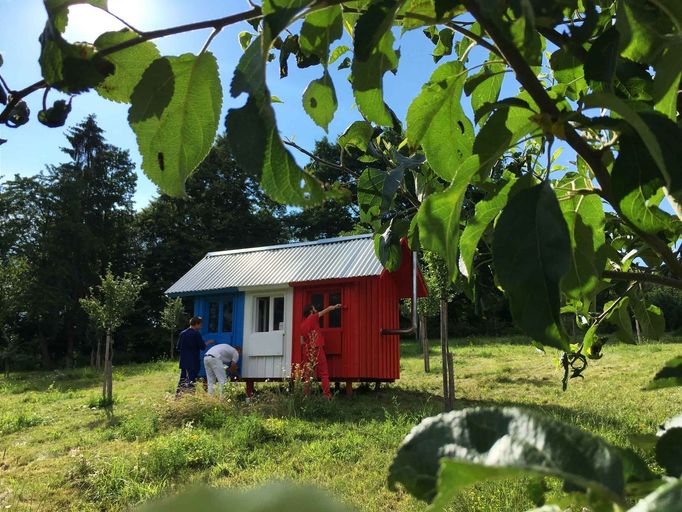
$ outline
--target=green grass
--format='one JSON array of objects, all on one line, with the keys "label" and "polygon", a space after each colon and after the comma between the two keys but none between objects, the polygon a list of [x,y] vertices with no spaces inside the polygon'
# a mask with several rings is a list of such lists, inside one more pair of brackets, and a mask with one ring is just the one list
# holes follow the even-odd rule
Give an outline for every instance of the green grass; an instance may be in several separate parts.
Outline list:
[{"label": "green grass", "polygon": [[[424,417],[440,412],[440,353],[435,349],[431,356],[431,373],[424,374],[421,356],[413,343],[403,343],[400,381],[379,391],[358,388],[351,398],[340,394],[330,404],[315,396],[304,400],[298,388],[292,393],[277,384],[259,385],[257,398],[246,403],[243,384],[232,385],[222,403],[200,394],[175,401],[176,364],[160,362],[115,368],[113,414],[99,406],[100,375],[89,369],[60,372],[14,374],[0,380],[0,509],[48,511],[125,510],[154,497],[175,493],[187,486],[200,483],[239,488],[281,479],[318,484],[361,511],[422,511],[425,505],[402,491],[392,492],[386,486],[387,469],[402,438]],[[682,389],[641,390],[665,361],[682,353],[682,346],[671,343],[634,346],[606,345],[604,359],[591,362],[584,380],[574,379],[565,393],[561,391],[561,376],[554,353],[543,354],[516,340],[454,339],[458,407],[493,404],[526,406],[590,431],[621,447],[631,447],[630,435],[654,432],[657,425],[682,408]],[[519,480],[476,486],[459,495],[452,511],[523,510],[533,507],[527,487],[538,482]],[[547,481],[553,495],[558,495],[557,482]]]}]

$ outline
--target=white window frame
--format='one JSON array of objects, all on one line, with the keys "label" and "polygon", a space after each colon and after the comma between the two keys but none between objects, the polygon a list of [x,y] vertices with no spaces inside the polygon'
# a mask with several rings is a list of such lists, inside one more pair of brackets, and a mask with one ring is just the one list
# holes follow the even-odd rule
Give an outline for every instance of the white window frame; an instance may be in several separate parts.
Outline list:
[{"label": "white window frame", "polygon": [[[286,329],[286,298],[284,293],[278,293],[274,294],[263,294],[254,296],[254,305],[253,309],[254,313],[253,318],[253,332],[256,333],[279,332],[284,332]],[[269,299],[269,305],[268,330],[264,331],[259,331],[259,323],[260,313],[259,308],[260,300],[265,298]],[[282,300],[283,315],[282,324],[282,329],[276,329],[274,325],[274,303],[276,298],[281,298]]]}]

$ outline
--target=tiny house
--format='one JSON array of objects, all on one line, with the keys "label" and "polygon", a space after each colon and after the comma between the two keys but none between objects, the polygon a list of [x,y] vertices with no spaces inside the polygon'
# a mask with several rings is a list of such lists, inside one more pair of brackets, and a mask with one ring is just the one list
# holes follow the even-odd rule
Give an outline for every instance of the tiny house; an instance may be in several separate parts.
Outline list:
[{"label": "tiny house", "polygon": [[[252,392],[254,381],[290,379],[293,366],[301,361],[300,325],[303,319],[304,305],[313,303],[319,311],[331,304],[342,303],[344,307],[321,318],[320,325],[324,338],[331,382],[346,382],[347,393],[351,391],[353,382],[390,382],[399,378],[399,335],[385,332],[399,328],[399,300],[411,296],[412,263],[407,248],[403,247],[402,266],[395,272],[387,272],[375,256],[373,239],[369,234],[307,242],[209,253],[166,291],[168,296],[193,297],[195,315],[203,316],[202,335],[219,343],[228,343],[242,349],[240,377],[247,382],[247,392]],[[426,290],[421,274],[415,269],[418,296],[426,296]]]}]

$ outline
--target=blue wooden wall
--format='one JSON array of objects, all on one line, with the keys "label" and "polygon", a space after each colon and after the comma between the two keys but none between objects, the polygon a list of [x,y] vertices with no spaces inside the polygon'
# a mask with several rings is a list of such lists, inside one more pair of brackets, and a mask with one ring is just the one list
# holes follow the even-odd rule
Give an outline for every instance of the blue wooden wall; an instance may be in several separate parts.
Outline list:
[{"label": "blue wooden wall", "polygon": [[[194,315],[203,317],[201,333],[205,341],[215,340],[217,344],[226,343],[236,347],[242,347],[244,327],[244,292],[233,292],[214,295],[202,295],[194,298]],[[205,377],[205,370],[203,364],[204,350],[200,357],[200,376]]]}]

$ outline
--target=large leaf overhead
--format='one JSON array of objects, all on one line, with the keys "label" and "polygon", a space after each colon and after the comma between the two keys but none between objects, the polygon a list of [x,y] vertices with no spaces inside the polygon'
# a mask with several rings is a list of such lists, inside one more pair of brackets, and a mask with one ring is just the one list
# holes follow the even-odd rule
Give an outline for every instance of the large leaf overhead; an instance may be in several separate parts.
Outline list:
[{"label": "large leaf overhead", "polygon": [[461,62],[453,61],[444,64],[437,68],[409,108],[407,116],[407,137],[412,147],[422,146],[430,165],[438,175],[447,180],[452,180],[459,165],[470,155],[474,137],[473,126],[463,111],[461,105],[462,90],[466,76],[466,70]]},{"label": "large leaf overhead", "polygon": [[568,351],[568,343],[560,319],[560,298],[559,283],[570,267],[570,240],[568,230],[554,192],[546,182],[520,192],[512,198],[502,212],[495,229],[493,247],[493,261],[497,276],[509,299],[511,311],[516,322],[534,339],[542,344]]},{"label": "large leaf overhead", "polygon": [[300,49],[307,53],[317,55],[323,62],[327,61],[329,54],[329,47],[331,43],[341,38],[343,32],[342,15],[342,9],[340,5],[336,5],[327,8],[318,10],[306,15],[299,38]]},{"label": "large leaf overhead", "polygon": [[455,494],[465,487],[487,480],[532,475],[556,476],[572,484],[587,488],[607,498],[621,501],[624,489],[623,463],[617,450],[598,438],[555,420],[516,408],[472,408],[448,413],[425,419],[403,440],[389,472],[389,484],[394,487],[399,481],[412,495],[432,503],[431,510],[440,510],[451,502]]},{"label": "large leaf overhead", "polygon": [[557,193],[559,204],[568,228],[571,246],[571,266],[561,282],[562,291],[573,298],[579,298],[592,292],[598,284],[606,262],[604,249],[605,239],[604,229],[605,217],[600,197],[591,192],[592,186],[589,179],[575,173],[569,173],[562,178],[557,186]]},{"label": "large leaf overhead", "polygon": [[[322,198],[322,191],[320,183],[298,166],[290,152],[285,148],[277,129],[274,111],[271,104],[272,97],[265,83],[265,63],[266,57],[263,52],[269,50],[269,46],[264,46],[265,40],[259,37],[254,39],[242,56],[235,71],[230,90],[233,97],[237,97],[243,93],[247,93],[249,98],[243,107],[229,110],[226,119],[227,132],[233,153],[240,165],[254,174],[261,174],[261,184],[266,193],[275,200],[291,205],[306,206],[319,202]],[[279,19],[271,20],[271,28],[280,25]],[[268,16],[284,15],[279,11],[275,11]],[[286,16],[292,16],[291,12],[287,11]]]},{"label": "large leaf overhead", "polygon": [[156,60],[148,67],[132,94],[128,118],[137,138],[139,148],[143,158],[142,169],[166,194],[182,197],[186,179],[210,151],[216,135],[222,104],[222,92],[216,59],[211,53],[207,52],[197,56],[188,53],[177,57],[165,57]]},{"label": "large leaf overhead", "polygon": [[393,124],[393,119],[383,97],[383,75],[388,71],[396,71],[398,64],[398,55],[393,47],[394,37],[390,29],[394,17],[399,3],[395,0],[380,0],[371,4],[367,10],[358,20],[354,34],[354,56],[352,64],[352,83],[354,96],[360,111],[369,121],[388,126]]},{"label": "large leaf overhead", "polygon": [[414,218],[413,222],[418,230],[419,236],[419,242],[422,247],[437,253],[444,259],[448,267],[450,278],[453,279],[457,276],[458,264],[457,252],[460,229],[460,216],[465,193],[471,177],[477,170],[476,166],[463,167],[453,180],[449,187],[443,191],[430,194],[423,202]]},{"label": "large leaf overhead", "polygon": [[510,173],[503,178],[507,181],[494,193],[476,203],[474,216],[469,219],[460,239],[460,251],[459,270],[468,278],[473,277],[473,264],[474,256],[480,240],[487,228],[507,204],[508,198],[516,192],[533,184],[534,178],[528,175],[518,179]]},{"label": "large leaf overhead", "polygon": [[[115,66],[115,70],[113,74],[105,78],[103,82],[96,86],[97,92],[103,97],[113,101],[127,103],[129,102],[133,91],[148,66],[159,57],[159,51],[153,43],[145,42],[107,56],[104,58]],[[138,35],[127,29],[116,32],[107,32],[99,36],[95,41],[94,45],[99,51],[131,39]]]}]

